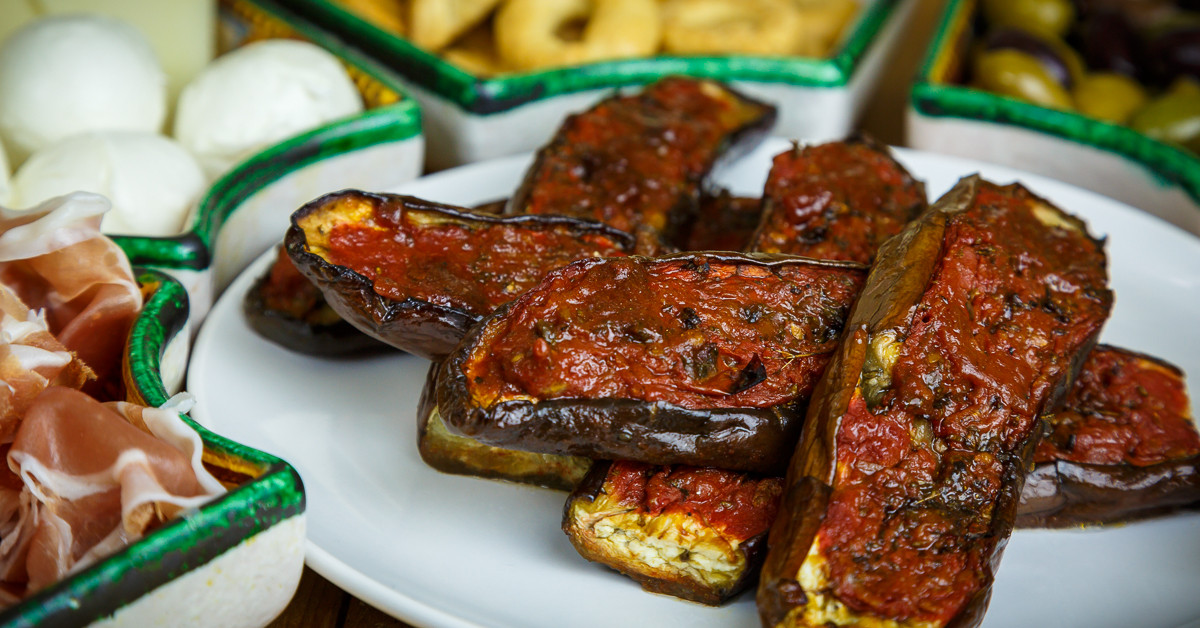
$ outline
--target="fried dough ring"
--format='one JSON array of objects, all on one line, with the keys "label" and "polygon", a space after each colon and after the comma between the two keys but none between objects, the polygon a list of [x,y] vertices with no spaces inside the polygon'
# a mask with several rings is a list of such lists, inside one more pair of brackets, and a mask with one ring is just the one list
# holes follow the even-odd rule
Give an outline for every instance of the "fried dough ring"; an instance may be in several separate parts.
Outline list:
[{"label": "fried dough ring", "polygon": [[802,25],[799,10],[793,0],[669,0],[663,7],[664,21],[664,47],[667,52],[687,55],[708,54],[792,55],[800,37]]},{"label": "fried dough ring", "polygon": [[452,46],[443,50],[442,55],[444,60],[477,77],[488,77],[506,73],[512,71],[498,55],[491,27],[487,24],[481,24],[457,39]]},{"label": "fried dough ring", "polygon": [[441,50],[461,35],[482,21],[501,0],[412,0],[410,19],[409,38],[414,44],[422,48],[433,51]]},{"label": "fried dough ring", "polygon": [[[501,57],[515,70],[530,70],[547,67],[575,65],[608,59],[652,56],[657,52],[661,38],[661,24],[660,9],[656,0],[508,0],[498,11],[495,21],[495,32],[497,47]],[[565,39],[559,33],[565,27],[581,20],[587,20],[581,36],[577,42]]]},{"label": "fried dough ring", "polygon": [[829,55],[835,43],[839,41],[842,32],[858,12],[858,3],[853,0],[793,0],[799,8],[802,18],[802,28],[794,54],[804,56],[821,57]]},{"label": "fried dough ring", "polygon": [[405,10],[402,0],[336,0],[337,3],[358,16],[396,35],[404,35],[406,29],[403,17]]}]

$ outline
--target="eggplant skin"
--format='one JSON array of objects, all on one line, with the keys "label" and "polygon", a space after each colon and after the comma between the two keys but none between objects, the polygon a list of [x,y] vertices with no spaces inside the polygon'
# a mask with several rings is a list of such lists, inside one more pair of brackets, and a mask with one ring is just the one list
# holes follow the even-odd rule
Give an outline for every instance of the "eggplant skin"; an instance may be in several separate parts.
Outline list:
[{"label": "eggplant skin", "polygon": [[[639,583],[645,590],[710,605],[721,605],[756,582],[759,566],[766,550],[766,531],[747,539],[736,540],[691,513],[675,511],[650,514],[643,504],[635,506],[619,503],[608,495],[606,483],[613,462],[599,460],[568,499],[563,510],[562,529],[581,556],[619,571]],[[778,498],[778,479],[760,479],[759,482],[775,483],[774,495]]]},{"label": "eggplant skin", "polygon": [[[1088,236],[1085,224],[1017,185],[1000,188],[975,176],[966,178],[883,246],[847,323],[840,345],[812,395],[802,437],[788,470],[783,501],[769,536],[769,551],[760,576],[757,599],[762,625],[977,626],[987,609],[995,568],[1014,525],[1024,477],[1031,466],[1041,413],[1056,407],[1095,341],[1111,307],[1102,242]],[[955,334],[977,334],[1001,347],[1020,341],[1045,348],[1014,364],[1024,374],[995,379],[996,395],[1019,395],[1026,405],[983,404],[991,423],[963,422],[984,415],[962,391],[977,391],[968,373],[1010,364],[975,346],[942,342],[949,336],[927,333],[961,319],[967,326],[949,329]],[[996,307],[998,299],[1031,291],[1067,276],[1075,290],[1061,304],[1047,297]],[[1006,276],[1020,258],[1010,252],[1041,253],[1041,263],[1036,272]],[[920,548],[903,545],[903,531],[929,522],[930,545]],[[946,363],[947,346],[961,347],[968,369],[931,370]],[[914,458],[933,465],[931,485],[920,485],[922,475],[905,475]],[[877,495],[856,518],[853,495]],[[971,292],[977,277],[996,278],[988,292]],[[849,450],[848,460],[838,460],[843,443],[869,443],[872,447]],[[957,305],[941,299],[951,288],[970,301]],[[1011,315],[1011,326],[991,326],[994,319]],[[888,508],[902,491],[912,491],[894,510]],[[890,452],[875,469],[870,466],[877,452]],[[905,591],[880,588],[903,583]],[[1011,342],[996,334],[1017,334]]]},{"label": "eggplant skin", "polygon": [[1200,455],[1147,466],[1083,464],[1061,460],[1037,464],[1026,480],[1015,525],[1024,528],[1060,528],[1128,522],[1161,516],[1184,510],[1200,510]]},{"label": "eggplant skin", "polygon": [[433,390],[441,364],[432,363],[418,406],[418,450],[422,458],[429,466],[446,473],[509,481],[569,492],[578,485],[592,465],[592,461],[585,458],[532,453],[489,446],[464,436],[452,434],[447,430],[438,413]]},{"label": "eggplant skin", "polygon": [[353,190],[346,190],[325,195],[308,203],[293,213],[285,241],[286,250],[298,269],[320,289],[327,301],[340,316],[359,330],[386,344],[431,360],[439,360],[451,351],[469,327],[489,312],[442,305],[414,297],[398,300],[386,297],[376,292],[370,279],[350,268],[330,263],[310,249],[311,244],[303,226],[309,217],[323,226],[321,219],[334,224],[350,221],[336,216],[326,216],[337,203],[345,201],[398,205],[406,211],[427,213],[439,219],[483,226],[507,225],[523,228],[552,230],[580,237],[593,235],[611,240],[620,250],[633,251],[636,244],[633,236],[596,223],[557,216],[527,216],[499,217],[407,196],[375,194]]},{"label": "eggplant skin", "polygon": [[[304,300],[305,311],[298,317],[295,312],[271,306],[266,292],[274,271],[269,270],[254,282],[243,298],[243,313],[248,323],[255,332],[267,339],[289,350],[304,354],[323,357],[356,356],[394,350],[390,346],[360,331],[337,315],[325,301],[323,295],[314,287],[308,286],[297,291],[305,293],[292,295],[296,301]],[[282,258],[275,263],[291,263],[281,247],[279,253]],[[315,294],[307,294],[308,289]]]},{"label": "eggplant skin", "polygon": [[[444,363],[437,387],[438,408],[450,429],[490,445],[543,453],[580,456],[595,459],[623,459],[651,463],[717,467],[768,474],[781,474],[799,434],[807,398],[795,398],[783,404],[767,407],[722,407],[695,409],[672,403],[631,398],[517,398],[500,400],[486,407],[475,406],[466,366],[491,323],[507,316],[514,305],[536,294],[540,299],[542,283],[519,300],[502,307],[473,328]],[[707,253],[699,255],[684,254],[637,261],[641,263],[694,265],[706,268],[723,264],[749,265],[769,270],[793,264],[830,273],[831,281],[861,282],[862,265],[840,262],[827,262],[787,256],[750,256],[731,253]],[[588,259],[558,272],[577,270],[584,264],[615,263]]]}]

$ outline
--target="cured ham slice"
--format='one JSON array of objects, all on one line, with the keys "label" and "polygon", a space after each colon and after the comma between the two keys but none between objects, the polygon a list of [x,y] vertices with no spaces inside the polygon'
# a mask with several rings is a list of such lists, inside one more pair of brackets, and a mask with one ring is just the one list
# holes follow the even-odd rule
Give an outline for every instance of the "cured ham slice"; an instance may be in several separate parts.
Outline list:
[{"label": "cured ham slice", "polygon": [[49,331],[95,373],[97,379],[86,384],[84,390],[102,399],[118,399],[123,396],[120,374],[121,355],[129,328],[142,307],[142,297],[128,261],[118,246],[99,232],[100,220],[111,204],[101,196],[85,193],[75,193],[48,201],[32,209],[23,211],[0,210],[0,282],[10,287],[23,302],[43,309]]},{"label": "cured ham slice", "polygon": [[225,490],[201,465],[202,444],[198,436],[172,410],[147,408],[125,403],[102,404],[80,392],[62,387],[49,387],[36,398],[26,414],[8,454],[8,465],[24,484],[14,508],[10,507],[5,537],[0,546],[0,565],[9,584],[27,578],[27,592],[34,592],[141,538],[185,508],[193,508]]}]

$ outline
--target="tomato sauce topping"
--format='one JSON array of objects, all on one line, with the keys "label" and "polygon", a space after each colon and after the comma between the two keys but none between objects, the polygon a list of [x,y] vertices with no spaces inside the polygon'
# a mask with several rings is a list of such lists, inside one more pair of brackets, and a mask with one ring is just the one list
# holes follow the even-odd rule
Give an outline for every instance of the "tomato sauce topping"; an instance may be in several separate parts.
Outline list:
[{"label": "tomato sauce topping", "polygon": [[614,461],[610,467],[602,490],[619,503],[652,517],[679,514],[695,518],[728,538],[741,543],[766,532],[776,515],[782,493],[782,478],[762,478],[744,473],[679,465],[658,466],[630,461]]},{"label": "tomato sauce topping", "polygon": [[1069,373],[1072,359],[1098,331],[1111,307],[1102,248],[1063,217],[1024,190],[983,184],[970,210],[950,217],[939,263],[913,315],[891,371],[890,386],[857,394],[841,421],[836,440],[837,472],[829,508],[817,536],[836,598],[855,611],[894,618],[944,622],[955,616],[990,580],[990,559],[1012,523],[992,519],[999,499],[1016,499],[1015,484],[1024,472],[1022,454],[1055,387]]},{"label": "tomato sauce topping", "polygon": [[593,233],[550,222],[475,220],[429,209],[405,209],[401,203],[376,203],[370,219],[339,224],[329,232],[327,262],[353,269],[372,281],[377,294],[398,301],[414,298],[442,306],[462,309],[477,315],[485,315],[529,289],[551,271],[578,259],[626,254],[620,243],[598,231]]},{"label": "tomato sauce topping", "polygon": [[299,271],[281,246],[265,280],[259,289],[264,305],[268,309],[282,313],[293,319],[332,324],[340,318],[327,306],[323,295],[317,287]]},{"label": "tomato sauce topping", "polygon": [[751,251],[794,254],[817,258],[870,263],[880,244],[897,233],[926,207],[926,196],[923,184],[915,179],[883,149],[869,143],[850,141],[795,148],[775,156],[764,190],[765,218],[751,245]]},{"label": "tomato sauce topping", "polygon": [[698,255],[672,258],[630,258],[580,262],[555,273],[512,305],[506,316],[491,321],[463,366],[475,404],[484,408],[505,399],[620,398],[669,402],[686,408],[771,407],[807,398],[835,348],[846,316],[864,278],[862,270],[797,261],[769,266],[745,258],[731,259]]},{"label": "tomato sauce topping", "polygon": [[527,181],[528,196],[511,213],[557,214],[600,221],[630,233],[644,225],[660,231],[669,231],[675,223],[694,212],[702,180],[719,156],[733,143],[733,135],[758,123],[765,124],[772,114],[771,108],[745,99],[714,82],[682,78],[666,78],[638,93],[606,99],[588,111],[568,117],[551,143],[539,153],[536,169]]},{"label": "tomato sauce topping", "polygon": [[1200,455],[1200,436],[1190,416],[1190,407],[1182,374],[1175,368],[1146,356],[1110,347],[1100,347],[1090,353],[1064,405],[1064,409],[1047,418],[1052,431],[1040,443],[1035,455],[1035,462],[1067,461],[1090,464],[1124,464],[1143,466]]}]

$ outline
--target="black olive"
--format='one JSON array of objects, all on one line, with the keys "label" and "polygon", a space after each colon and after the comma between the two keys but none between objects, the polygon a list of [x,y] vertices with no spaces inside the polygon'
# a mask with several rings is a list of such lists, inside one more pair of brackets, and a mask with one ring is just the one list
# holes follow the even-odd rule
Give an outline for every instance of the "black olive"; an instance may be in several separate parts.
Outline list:
[{"label": "black olive", "polygon": [[1087,67],[1091,70],[1119,73],[1137,79],[1143,79],[1144,55],[1139,38],[1126,18],[1119,11],[1107,10],[1094,12],[1083,23],[1080,29],[1080,49]]},{"label": "black olive", "polygon": [[1075,52],[1061,42],[1017,28],[999,28],[992,31],[985,40],[984,49],[988,51],[1011,49],[1031,55],[1039,61],[1051,77],[1066,89],[1070,90],[1081,71],[1081,64]]},{"label": "black olive", "polygon": [[1169,84],[1181,76],[1188,76],[1200,80],[1200,26],[1191,25],[1168,30],[1153,39],[1149,45],[1149,54],[1154,65],[1158,80],[1163,84]]}]

